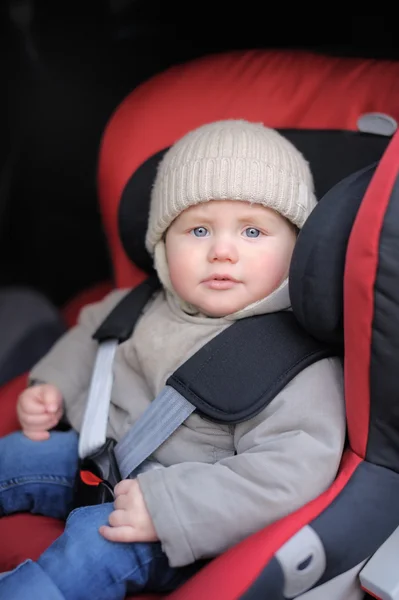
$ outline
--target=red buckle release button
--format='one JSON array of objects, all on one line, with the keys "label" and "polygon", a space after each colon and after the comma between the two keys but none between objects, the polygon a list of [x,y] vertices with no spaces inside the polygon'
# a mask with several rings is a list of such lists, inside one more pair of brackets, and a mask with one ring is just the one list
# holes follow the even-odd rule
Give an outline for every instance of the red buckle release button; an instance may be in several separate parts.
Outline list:
[{"label": "red buckle release button", "polygon": [[92,473],[93,472],[87,471],[80,471],[80,477],[83,482],[87,485],[94,486],[98,486],[101,482],[102,484],[102,479]]}]

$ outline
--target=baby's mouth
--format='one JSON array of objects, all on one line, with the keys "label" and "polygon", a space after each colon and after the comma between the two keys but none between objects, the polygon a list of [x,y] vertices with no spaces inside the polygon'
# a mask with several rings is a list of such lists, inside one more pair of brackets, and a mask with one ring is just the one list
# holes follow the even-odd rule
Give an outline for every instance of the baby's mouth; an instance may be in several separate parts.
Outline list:
[{"label": "baby's mouth", "polygon": [[202,282],[209,288],[217,290],[225,290],[230,289],[234,287],[241,282],[229,275],[221,275],[217,274],[209,277]]}]

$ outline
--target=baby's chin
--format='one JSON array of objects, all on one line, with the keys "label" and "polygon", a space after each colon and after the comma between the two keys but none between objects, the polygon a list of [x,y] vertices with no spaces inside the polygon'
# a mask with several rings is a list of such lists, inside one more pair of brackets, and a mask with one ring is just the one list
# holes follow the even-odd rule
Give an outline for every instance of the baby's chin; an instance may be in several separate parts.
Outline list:
[{"label": "baby's chin", "polygon": [[219,306],[211,306],[207,305],[203,306],[199,306],[198,309],[201,313],[211,318],[222,318],[228,316],[237,312],[245,308],[247,304],[241,303],[231,304],[227,304]]}]

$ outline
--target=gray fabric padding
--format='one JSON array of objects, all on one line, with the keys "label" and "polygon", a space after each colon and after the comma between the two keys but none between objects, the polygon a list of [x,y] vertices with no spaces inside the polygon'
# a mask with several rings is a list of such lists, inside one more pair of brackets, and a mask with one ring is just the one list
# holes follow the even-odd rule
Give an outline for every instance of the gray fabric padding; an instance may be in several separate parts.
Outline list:
[{"label": "gray fabric padding", "polygon": [[26,287],[6,287],[0,290],[0,385],[27,371],[48,351],[55,342],[66,330],[66,326],[59,311],[44,295],[37,291]]}]

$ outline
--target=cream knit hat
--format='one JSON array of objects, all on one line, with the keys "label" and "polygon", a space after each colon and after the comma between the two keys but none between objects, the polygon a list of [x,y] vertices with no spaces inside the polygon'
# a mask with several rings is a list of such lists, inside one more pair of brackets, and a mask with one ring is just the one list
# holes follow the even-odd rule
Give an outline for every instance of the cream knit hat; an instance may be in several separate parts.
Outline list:
[{"label": "cream knit hat", "polygon": [[223,120],[204,125],[182,137],[165,154],[159,165],[152,192],[146,243],[147,250],[153,256],[155,247],[175,218],[188,207],[212,200],[239,200],[257,203],[276,210],[300,229],[316,204],[313,179],[307,162],[301,153],[284,137],[275,130],[266,127],[260,123],[253,123],[243,120]]}]

